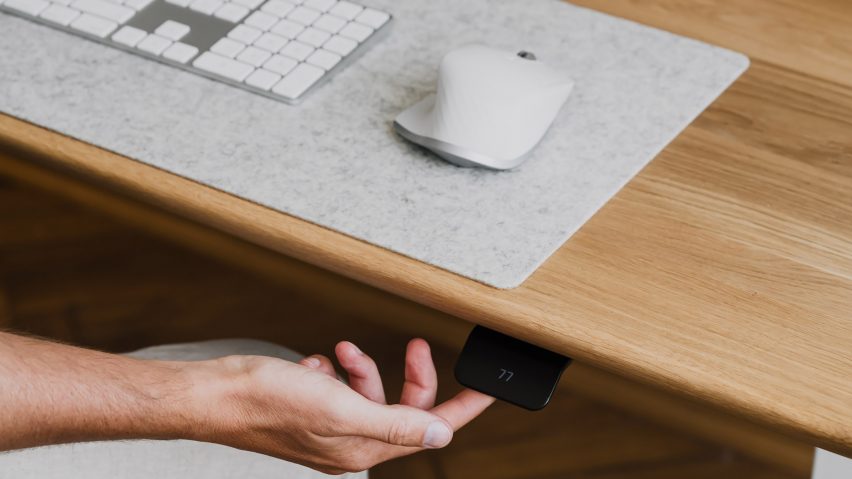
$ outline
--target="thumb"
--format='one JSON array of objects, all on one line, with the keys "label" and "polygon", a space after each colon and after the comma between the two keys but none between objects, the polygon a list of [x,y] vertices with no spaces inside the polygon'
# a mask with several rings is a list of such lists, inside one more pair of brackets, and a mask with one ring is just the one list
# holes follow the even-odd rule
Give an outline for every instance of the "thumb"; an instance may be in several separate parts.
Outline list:
[{"label": "thumb", "polygon": [[401,405],[383,405],[367,401],[362,414],[355,416],[362,419],[355,419],[353,425],[358,431],[352,434],[371,438],[394,445],[424,448],[440,448],[446,446],[452,439],[453,431],[450,425],[442,418],[429,412],[412,407]]}]

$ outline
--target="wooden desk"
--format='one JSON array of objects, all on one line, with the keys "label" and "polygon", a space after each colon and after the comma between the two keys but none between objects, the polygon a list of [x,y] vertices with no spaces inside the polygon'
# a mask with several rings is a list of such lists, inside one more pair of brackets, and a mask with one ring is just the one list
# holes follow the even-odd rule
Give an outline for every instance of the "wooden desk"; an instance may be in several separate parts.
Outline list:
[{"label": "wooden desk", "polygon": [[488,326],[572,356],[585,363],[721,407],[830,450],[852,455],[852,27],[852,3],[841,0],[805,2],[757,0],[647,1],[586,1],[577,3],[742,51],[753,57],[752,68],[520,288],[507,291],[496,290],[418,262],[6,116],[0,116],[0,171],[51,186],[63,178],[79,179],[96,188],[129,196],[185,219],[368,284],[466,320]]}]

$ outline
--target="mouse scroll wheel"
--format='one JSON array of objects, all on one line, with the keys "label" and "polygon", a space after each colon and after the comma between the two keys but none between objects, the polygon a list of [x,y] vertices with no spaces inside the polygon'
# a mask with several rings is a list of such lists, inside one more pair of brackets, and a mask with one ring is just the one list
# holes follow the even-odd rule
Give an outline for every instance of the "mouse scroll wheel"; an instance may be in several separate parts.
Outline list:
[{"label": "mouse scroll wheel", "polygon": [[535,60],[537,59],[534,53],[526,51],[521,51],[516,54],[520,57],[529,60]]}]

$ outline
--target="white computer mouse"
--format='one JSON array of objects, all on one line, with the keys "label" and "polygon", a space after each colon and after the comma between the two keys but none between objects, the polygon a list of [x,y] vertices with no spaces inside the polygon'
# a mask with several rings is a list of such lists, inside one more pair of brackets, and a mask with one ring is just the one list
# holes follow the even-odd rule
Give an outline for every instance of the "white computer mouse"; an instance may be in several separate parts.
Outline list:
[{"label": "white computer mouse", "polygon": [[525,52],[509,52],[480,45],[468,45],[449,52],[442,60],[439,69],[437,91],[400,113],[394,122],[395,129],[401,136],[430,150],[448,161],[460,166],[472,166],[503,170],[517,167],[542,139],[571,92],[574,83],[568,76]]}]

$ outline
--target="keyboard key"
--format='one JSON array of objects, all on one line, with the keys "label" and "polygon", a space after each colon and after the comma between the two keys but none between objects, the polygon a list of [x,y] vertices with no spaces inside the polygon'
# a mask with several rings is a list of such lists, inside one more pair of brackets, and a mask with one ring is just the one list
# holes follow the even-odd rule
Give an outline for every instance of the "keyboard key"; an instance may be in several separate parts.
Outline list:
[{"label": "keyboard key", "polygon": [[355,18],[355,21],[368,26],[374,29],[378,29],[389,20],[390,16],[386,13],[367,8],[359,16]]},{"label": "keyboard key", "polygon": [[318,47],[325,43],[329,39],[331,35],[327,32],[311,27],[307,27],[297,38],[298,40],[304,43],[312,45]]},{"label": "keyboard key", "polygon": [[7,0],[4,5],[14,10],[34,16],[36,16],[50,5],[50,3],[44,0]]},{"label": "keyboard key", "polygon": [[224,77],[233,80],[241,82],[255,69],[252,66],[211,52],[204,52],[193,61],[193,66],[198,68]]},{"label": "keyboard key", "polygon": [[302,61],[306,59],[314,50],[314,48],[308,45],[306,45],[297,41],[290,41],[285,47],[280,50],[280,53],[297,60]]},{"label": "keyboard key", "polygon": [[304,2],[304,6],[312,8],[322,12],[326,12],[333,6],[336,4],[336,0],[307,0]]},{"label": "keyboard key", "polygon": [[264,68],[279,74],[281,75],[285,75],[291,71],[298,63],[296,60],[282,55],[273,55],[263,66]]},{"label": "keyboard key", "polygon": [[123,3],[124,5],[137,11],[142,10],[147,6],[155,0],[125,0]]},{"label": "keyboard key", "polygon": [[283,47],[287,44],[288,40],[286,38],[270,33],[265,33],[253,43],[255,46],[274,53],[278,52]]},{"label": "keyboard key", "polygon": [[213,52],[229,58],[235,58],[247,45],[229,38],[222,38],[215,43],[209,50]]},{"label": "keyboard key", "polygon": [[176,42],[164,51],[161,55],[165,58],[176,61],[180,63],[186,63],[198,53],[198,48],[181,42]]},{"label": "keyboard key", "polygon": [[125,23],[137,13],[132,9],[103,0],[77,0],[71,4],[72,8],[120,23]]},{"label": "keyboard key", "polygon": [[245,19],[244,23],[255,27],[265,31],[268,30],[280,20],[276,17],[268,13],[259,11],[254,11],[249,17]]},{"label": "keyboard key", "polygon": [[194,0],[189,6],[190,9],[196,11],[209,15],[211,15],[225,3],[221,0]]},{"label": "keyboard key", "polygon": [[262,30],[252,27],[244,25],[237,25],[227,36],[245,44],[251,44],[263,34]]},{"label": "keyboard key", "polygon": [[261,8],[261,10],[276,16],[282,18],[296,7],[292,4],[283,0],[268,0]]},{"label": "keyboard key", "polygon": [[192,4],[192,0],[166,0],[167,3],[169,3],[182,7],[188,7],[191,2]]},{"label": "keyboard key", "polygon": [[329,14],[325,14],[313,23],[312,27],[318,28],[331,33],[336,33],[342,29],[346,25],[346,21],[338,17]]},{"label": "keyboard key", "polygon": [[274,26],[269,30],[272,32],[290,39],[294,39],[303,31],[305,27],[298,23],[285,19],[283,19]]},{"label": "keyboard key", "polygon": [[310,25],[317,19],[321,16],[321,12],[301,6],[293,10],[287,17],[289,19],[298,23],[305,25]]},{"label": "keyboard key", "polygon": [[357,46],[357,42],[348,38],[335,35],[323,45],[323,48],[343,56],[345,56],[352,52]]},{"label": "keyboard key", "polygon": [[250,9],[254,9],[258,7],[262,2],[263,4],[263,0],[232,0],[233,2],[244,6]]},{"label": "keyboard key", "polygon": [[190,26],[172,20],[168,20],[156,29],[154,33],[174,41],[179,41],[187,34],[190,32]]},{"label": "keyboard key", "polygon": [[83,32],[102,38],[106,37],[110,33],[118,27],[117,23],[87,13],[83,13],[75,20],[70,25],[70,27]]},{"label": "keyboard key", "polygon": [[245,79],[245,83],[251,86],[267,91],[282,78],[279,74],[260,68],[255,71]]},{"label": "keyboard key", "polygon": [[164,37],[155,34],[151,34],[139,42],[135,47],[141,50],[155,55],[159,55],[169,47],[172,43],[172,41]]},{"label": "keyboard key", "polygon": [[124,26],[112,35],[111,39],[116,42],[132,47],[134,47],[143,39],[147,36],[147,32],[131,26]]},{"label": "keyboard key", "polygon": [[363,7],[344,0],[337,2],[337,4],[329,10],[329,13],[340,17],[350,21],[354,19],[363,9]]},{"label": "keyboard key", "polygon": [[373,29],[369,27],[362,25],[358,23],[348,23],[339,33],[339,35],[351,38],[359,42],[363,42],[367,38],[373,33]]},{"label": "keyboard key", "polygon": [[273,87],[272,91],[277,94],[290,99],[296,99],[321,78],[325,72],[323,69],[305,63],[301,63],[289,74]]},{"label": "keyboard key", "polygon": [[234,23],[238,22],[247,15],[250,11],[247,7],[231,3],[227,3],[217,10],[215,11],[214,16],[225,20]]},{"label": "keyboard key", "polygon": [[318,49],[311,56],[307,58],[306,62],[324,69],[329,70],[335,66],[341,59],[341,56],[323,49]]},{"label": "keyboard key", "polygon": [[253,46],[249,46],[240,53],[236,58],[239,61],[258,67],[262,65],[272,54],[265,50]]},{"label": "keyboard key", "polygon": [[69,25],[72,21],[80,15],[80,12],[71,8],[57,4],[53,4],[42,11],[39,16],[54,23],[65,26]]}]

